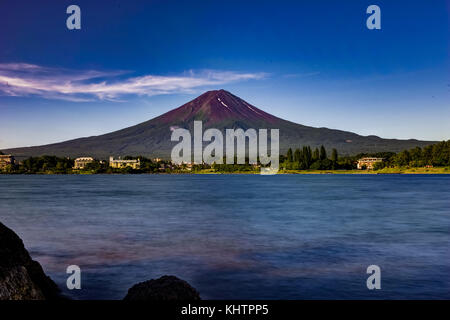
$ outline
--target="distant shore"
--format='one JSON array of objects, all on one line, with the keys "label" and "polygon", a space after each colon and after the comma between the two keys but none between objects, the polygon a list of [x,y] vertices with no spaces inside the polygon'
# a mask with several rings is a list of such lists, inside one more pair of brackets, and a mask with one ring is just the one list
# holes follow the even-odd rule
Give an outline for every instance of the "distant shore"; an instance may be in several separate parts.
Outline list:
[{"label": "distant shore", "polygon": [[[378,170],[359,170],[355,169],[349,170],[290,170],[283,169],[279,170],[277,174],[360,174],[358,175],[365,174],[371,175],[376,174],[450,174],[450,167],[420,168],[407,168],[398,167],[394,168],[385,168]],[[236,174],[261,174],[260,170],[248,171],[235,171],[229,172],[217,171],[213,169],[201,169],[203,170],[191,171],[183,171],[161,172],[150,173],[146,172],[128,172],[101,173],[85,171],[74,171],[70,173],[61,173],[49,171],[48,172],[28,173],[12,173],[10,174],[27,175],[25,174],[34,175],[34,174],[41,175],[53,175],[51,174],[60,175],[85,175],[108,174],[163,174],[161,175],[167,174],[172,175],[183,174],[194,175],[199,174],[203,175],[208,174],[227,174],[231,175]],[[0,171],[0,175],[9,173]]]},{"label": "distant shore", "polygon": [[[376,174],[450,174],[450,170],[449,166],[444,168],[387,168],[379,170],[281,170],[276,174],[371,174],[369,175]],[[194,172],[190,174],[260,174],[260,171],[242,172],[217,172],[210,170],[204,170],[202,171]]]},{"label": "distant shore", "polygon": [[450,167],[438,167],[434,168],[385,168],[378,170],[283,170],[279,172],[282,174],[450,174]]}]

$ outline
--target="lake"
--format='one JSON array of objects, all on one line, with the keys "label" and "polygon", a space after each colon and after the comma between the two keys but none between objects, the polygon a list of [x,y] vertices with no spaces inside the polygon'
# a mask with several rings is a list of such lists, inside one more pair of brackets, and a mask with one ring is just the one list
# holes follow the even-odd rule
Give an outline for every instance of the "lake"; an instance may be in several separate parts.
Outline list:
[{"label": "lake", "polygon": [[[450,175],[280,175],[272,176],[250,175],[0,175],[0,221],[15,231],[23,240],[30,253],[66,294],[76,299],[122,299],[133,284],[167,274],[186,280],[207,299],[450,299]],[[82,289],[69,291],[66,287],[66,267],[73,264],[79,265],[82,271]],[[367,290],[367,267],[374,264],[381,268],[381,290]]]}]

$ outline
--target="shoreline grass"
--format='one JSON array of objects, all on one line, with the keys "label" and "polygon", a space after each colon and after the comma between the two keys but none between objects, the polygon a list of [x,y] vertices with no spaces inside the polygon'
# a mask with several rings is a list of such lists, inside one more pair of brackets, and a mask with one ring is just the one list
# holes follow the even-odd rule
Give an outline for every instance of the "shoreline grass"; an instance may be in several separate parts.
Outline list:
[{"label": "shoreline grass", "polygon": [[[349,170],[310,170],[312,169],[304,170],[285,170],[283,169],[278,172],[278,174],[371,174],[369,175],[378,174],[450,174],[450,167],[423,168],[404,168],[398,167],[396,168],[385,168],[378,170],[359,170],[355,169]],[[215,171],[211,169],[206,169],[208,170],[204,170],[193,172],[186,172],[189,174],[260,174],[260,171],[247,171],[225,172],[221,172]]]},{"label": "shoreline grass", "polygon": [[[386,174],[425,174],[429,175],[436,174],[450,174],[450,167],[419,168],[419,167],[412,168],[402,167],[396,167],[392,168],[385,168],[378,170],[359,170],[355,169],[347,170],[343,169],[333,170],[315,170],[311,169],[303,170],[292,170],[280,169],[277,174],[357,174],[361,175],[363,174],[367,175]],[[259,174],[261,173],[259,169],[250,171],[249,170],[237,171],[217,171],[213,169],[201,169],[203,170],[189,171],[154,172],[135,172],[131,173],[123,172],[103,173],[99,173],[92,171],[74,171],[69,173],[55,172],[49,171],[45,172],[27,173],[26,172],[20,173],[9,173],[11,174],[26,174],[31,175],[35,174],[42,175],[76,175],[115,174],[121,175],[122,174],[186,174],[191,175],[199,174],[203,175],[212,174]],[[0,171],[0,175],[8,173]]]}]

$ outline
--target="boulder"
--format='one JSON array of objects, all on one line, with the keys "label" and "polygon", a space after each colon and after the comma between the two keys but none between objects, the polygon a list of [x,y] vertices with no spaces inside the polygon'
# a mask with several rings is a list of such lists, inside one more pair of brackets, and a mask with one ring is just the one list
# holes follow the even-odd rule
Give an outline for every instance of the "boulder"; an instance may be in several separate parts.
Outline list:
[{"label": "boulder", "polygon": [[52,300],[61,298],[60,291],[57,286],[44,272],[40,264],[36,261],[32,260],[21,239],[10,229],[0,222],[0,300]]},{"label": "boulder", "polygon": [[173,276],[163,276],[158,279],[154,279],[139,283],[130,288],[124,300],[131,301],[191,301],[200,300],[199,293],[185,281]]}]

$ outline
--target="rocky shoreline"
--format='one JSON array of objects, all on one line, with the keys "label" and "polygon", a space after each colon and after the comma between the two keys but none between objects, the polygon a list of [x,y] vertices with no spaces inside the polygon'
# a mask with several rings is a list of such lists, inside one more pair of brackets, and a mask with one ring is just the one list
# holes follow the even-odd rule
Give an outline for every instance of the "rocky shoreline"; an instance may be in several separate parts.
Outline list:
[{"label": "rocky shoreline", "polygon": [[[0,222],[0,300],[68,300],[68,298],[62,295],[61,291],[53,280],[45,274],[40,264],[32,259],[19,236],[13,231]],[[167,275],[160,278],[150,280],[136,284],[130,288],[124,300],[129,301],[191,301],[200,300],[200,296],[197,290],[190,286],[187,282],[176,277]]]}]

